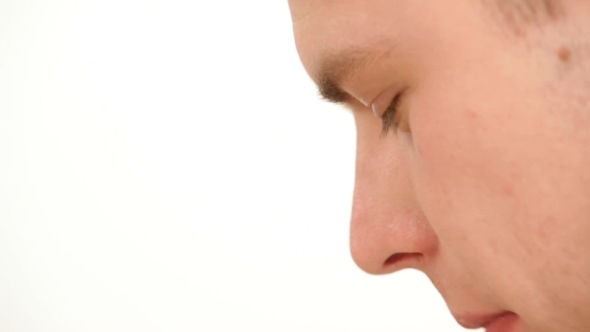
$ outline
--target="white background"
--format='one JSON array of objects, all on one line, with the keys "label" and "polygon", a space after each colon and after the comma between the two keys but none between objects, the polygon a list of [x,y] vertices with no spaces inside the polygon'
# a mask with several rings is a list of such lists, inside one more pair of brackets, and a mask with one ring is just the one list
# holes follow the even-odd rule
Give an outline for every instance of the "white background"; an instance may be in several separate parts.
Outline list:
[{"label": "white background", "polygon": [[0,0],[0,331],[461,331],[427,278],[410,270],[385,277],[368,276],[354,266],[348,251],[348,229],[353,181],[355,133],[351,114],[346,110],[321,102],[300,65],[293,44],[287,1],[267,0],[254,1],[24,0]]}]

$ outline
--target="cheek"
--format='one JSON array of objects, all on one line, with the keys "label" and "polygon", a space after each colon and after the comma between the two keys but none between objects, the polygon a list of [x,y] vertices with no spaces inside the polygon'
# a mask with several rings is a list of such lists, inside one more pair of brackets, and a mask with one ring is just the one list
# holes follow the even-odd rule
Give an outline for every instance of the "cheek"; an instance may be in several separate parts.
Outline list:
[{"label": "cheek", "polygon": [[[579,197],[588,197],[588,184],[575,175],[584,173],[580,162],[575,162],[576,153],[559,143],[559,135],[553,134],[548,121],[534,118],[542,109],[519,104],[515,97],[509,105],[484,105],[464,100],[464,105],[432,111],[432,105],[424,104],[422,110],[410,113],[414,149],[409,155],[409,167],[417,200],[440,244],[441,256],[450,256],[459,263],[465,275],[476,280],[482,291],[502,307],[514,309],[528,321],[536,322],[543,316],[543,324],[557,321],[572,314],[561,311],[574,303],[587,301],[590,297],[587,286],[590,261],[585,258],[590,246],[582,237],[590,233],[583,223],[570,221],[586,220],[590,214],[587,203],[577,201]],[[508,121],[499,117],[497,109],[517,110]],[[431,92],[429,101],[437,101],[436,94]],[[527,132],[522,128],[535,128]],[[581,307],[590,303],[577,303]]]},{"label": "cheek", "polygon": [[[463,262],[466,270],[484,271],[490,268],[489,261],[494,258],[496,264],[503,264],[506,268],[516,263],[511,261],[499,262],[497,257],[510,257],[513,251],[522,251],[524,255],[526,250],[520,238],[528,232],[528,224],[515,222],[524,218],[524,211],[518,204],[519,187],[523,172],[512,158],[519,153],[517,146],[498,131],[497,124],[502,121],[493,112],[479,111],[459,107],[439,109],[435,112],[417,111],[411,114],[413,142],[414,146],[410,167],[418,201],[431,225],[439,238],[443,249],[449,251]],[[424,109],[428,109],[430,105],[424,105]]]}]

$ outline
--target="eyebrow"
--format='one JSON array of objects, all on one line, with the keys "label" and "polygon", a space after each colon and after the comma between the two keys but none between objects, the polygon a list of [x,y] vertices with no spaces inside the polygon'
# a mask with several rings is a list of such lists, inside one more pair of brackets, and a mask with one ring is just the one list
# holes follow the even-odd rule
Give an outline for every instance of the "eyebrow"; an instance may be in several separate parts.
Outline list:
[{"label": "eyebrow", "polygon": [[348,103],[353,97],[344,90],[340,84],[342,80],[352,77],[368,65],[389,54],[389,50],[383,51],[370,51],[367,49],[349,49],[332,54],[326,55],[321,63],[315,80],[320,94],[322,98],[330,102],[337,103]]}]

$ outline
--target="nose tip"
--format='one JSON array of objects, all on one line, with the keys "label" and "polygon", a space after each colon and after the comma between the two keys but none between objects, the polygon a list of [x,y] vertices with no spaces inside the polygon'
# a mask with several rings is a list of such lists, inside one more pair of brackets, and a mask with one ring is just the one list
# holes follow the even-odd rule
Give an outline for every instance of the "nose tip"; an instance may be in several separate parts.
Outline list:
[{"label": "nose tip", "polygon": [[396,207],[391,204],[367,204],[355,199],[351,223],[350,242],[351,253],[354,261],[361,269],[370,274],[383,274],[392,273],[407,268],[413,268],[424,270],[424,259],[431,251],[436,242],[434,234],[424,219],[414,212],[402,207]]},{"label": "nose tip", "polygon": [[422,253],[414,252],[398,252],[387,256],[387,254],[381,254],[375,250],[371,250],[366,246],[359,246],[351,245],[351,253],[354,261],[357,266],[367,273],[377,275],[392,273],[407,268],[418,268],[423,255]]},{"label": "nose tip", "polygon": [[381,264],[373,264],[373,262],[369,260],[358,259],[358,256],[353,255],[354,260],[357,265],[364,271],[370,274],[377,275],[392,273],[406,268],[417,267],[421,258],[422,258],[423,254],[417,253],[397,253],[390,256]]},{"label": "nose tip", "polygon": [[421,258],[424,255],[420,253],[399,253],[391,255],[384,263],[383,266],[384,270],[386,270],[389,268],[398,268],[406,264],[411,263],[412,260],[416,260]]}]

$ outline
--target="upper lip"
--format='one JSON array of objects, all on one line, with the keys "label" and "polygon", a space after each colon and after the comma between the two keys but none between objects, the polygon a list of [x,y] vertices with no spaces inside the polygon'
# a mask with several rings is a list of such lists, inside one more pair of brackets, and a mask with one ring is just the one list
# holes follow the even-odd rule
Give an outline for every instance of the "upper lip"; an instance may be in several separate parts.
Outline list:
[{"label": "upper lip", "polygon": [[473,314],[459,315],[455,316],[456,321],[462,326],[467,329],[476,329],[484,327],[490,324],[500,317],[508,313],[506,312],[499,312],[501,313],[487,314]]}]

